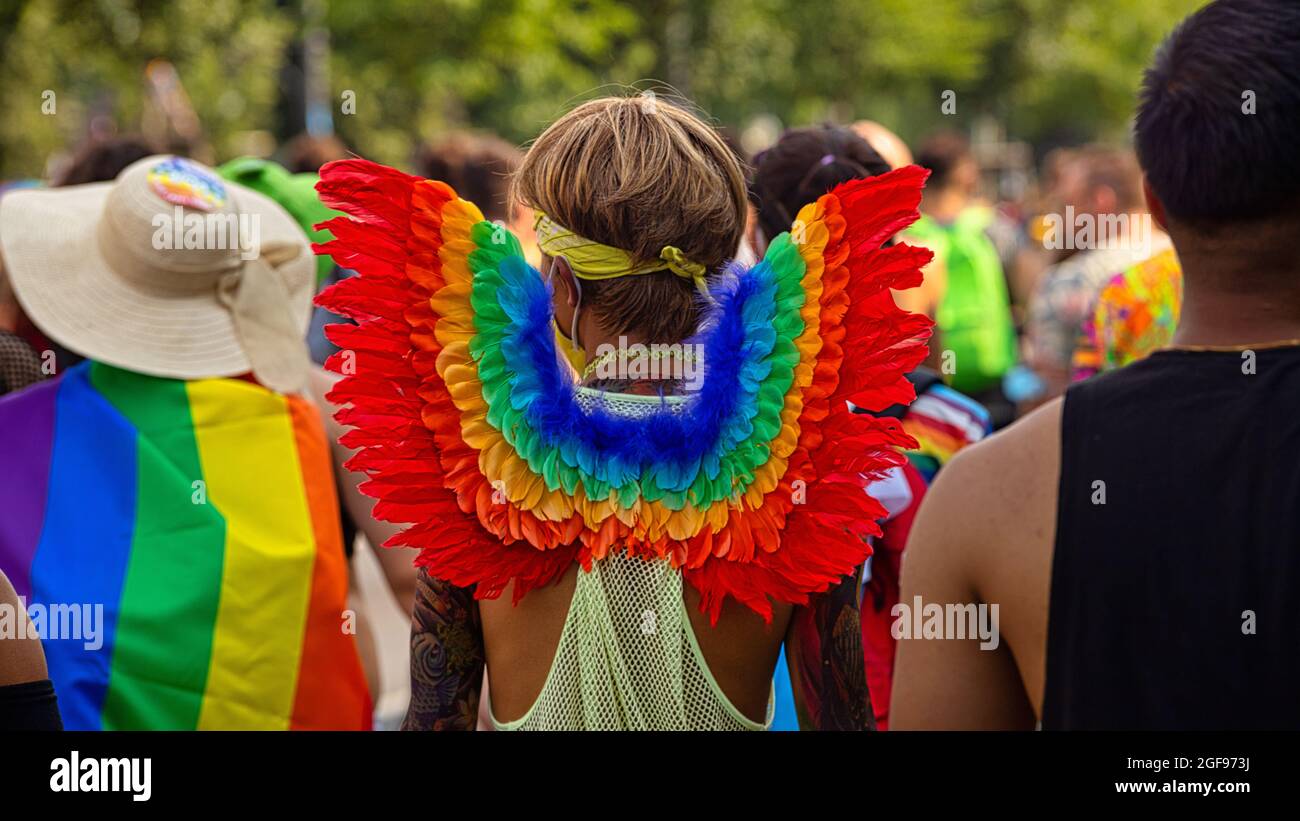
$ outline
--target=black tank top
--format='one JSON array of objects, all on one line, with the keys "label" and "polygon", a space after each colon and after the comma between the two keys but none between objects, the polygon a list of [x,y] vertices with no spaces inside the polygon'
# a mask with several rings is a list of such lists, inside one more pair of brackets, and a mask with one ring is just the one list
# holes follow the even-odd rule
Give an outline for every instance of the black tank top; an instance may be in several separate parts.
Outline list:
[{"label": "black tank top", "polygon": [[57,699],[51,680],[44,680],[0,686],[0,732],[59,730],[63,729],[57,703]]},{"label": "black tank top", "polygon": [[1043,722],[1044,729],[1115,728],[1300,728],[1300,347],[1238,352],[1160,351],[1145,360],[1070,387],[1064,400],[1058,515],[1050,598]]}]

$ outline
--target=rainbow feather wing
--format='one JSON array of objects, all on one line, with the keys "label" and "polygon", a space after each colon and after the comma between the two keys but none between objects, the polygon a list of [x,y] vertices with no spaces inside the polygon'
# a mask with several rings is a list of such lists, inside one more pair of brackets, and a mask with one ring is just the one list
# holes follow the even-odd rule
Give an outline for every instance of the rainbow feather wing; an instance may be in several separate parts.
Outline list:
[{"label": "rainbow feather wing", "polygon": [[890,290],[917,286],[931,252],[903,245],[881,250],[881,243],[915,220],[926,171],[911,166],[879,177],[846,183],[800,211],[795,223],[796,232],[774,239],[762,263],[787,269],[807,297],[798,308],[805,329],[794,342],[801,355],[791,390],[784,395],[780,415],[782,431],[763,469],[766,481],[750,489],[743,500],[749,515],[731,517],[725,529],[696,537],[708,545],[695,554],[730,559],[690,565],[684,576],[701,592],[704,604],[715,616],[728,594],[765,616],[770,614],[769,598],[803,604],[809,593],[826,589],[871,554],[865,537],[879,534],[878,521],[886,511],[862,490],[863,477],[902,463],[897,449],[912,446],[896,420],[849,413],[847,400],[872,411],[915,398],[906,375],[924,359],[931,324],[926,317],[904,313],[894,303]]},{"label": "rainbow feather wing", "polygon": [[348,465],[371,476],[362,490],[378,498],[377,517],[414,523],[393,541],[421,548],[420,564],[457,585],[475,585],[478,597],[496,596],[513,580],[516,599],[578,561],[586,566],[616,548],[673,562],[698,589],[715,619],[728,595],[770,618],[770,598],[799,603],[836,581],[869,555],[867,541],[884,509],[862,491],[862,477],[902,461],[894,449],[912,444],[896,422],[848,413],[846,399],[871,410],[912,398],[905,374],[924,358],[928,321],[897,310],[888,289],[916,285],[928,252],[903,246],[880,250],[880,242],[915,219],[924,172],[914,168],[843,186],[800,212],[799,236],[780,236],[753,270],[730,269],[710,288],[715,300],[693,342],[702,348],[707,378],[676,412],[664,406],[642,419],[579,403],[574,375],[555,350],[549,287],[524,260],[516,239],[444,185],[362,161],[333,162],[322,171],[322,201],[352,216],[327,223],[336,239],[318,249],[361,274],[322,294],[320,303],[359,322],[328,330],[343,350],[327,364],[345,374],[330,399],[346,405],[338,419],[354,427],[343,443],[361,449]]}]

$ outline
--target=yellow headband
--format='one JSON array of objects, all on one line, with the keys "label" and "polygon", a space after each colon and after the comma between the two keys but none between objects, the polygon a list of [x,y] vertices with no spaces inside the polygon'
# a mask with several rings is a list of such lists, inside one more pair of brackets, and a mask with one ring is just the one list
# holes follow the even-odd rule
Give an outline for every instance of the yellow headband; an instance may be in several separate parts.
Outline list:
[{"label": "yellow headband", "polygon": [[661,250],[659,259],[637,263],[628,252],[590,240],[569,230],[538,210],[534,224],[539,248],[550,257],[565,257],[575,276],[589,280],[601,280],[668,270],[680,277],[691,280],[705,293],[706,266],[688,259],[676,246],[666,246]]}]

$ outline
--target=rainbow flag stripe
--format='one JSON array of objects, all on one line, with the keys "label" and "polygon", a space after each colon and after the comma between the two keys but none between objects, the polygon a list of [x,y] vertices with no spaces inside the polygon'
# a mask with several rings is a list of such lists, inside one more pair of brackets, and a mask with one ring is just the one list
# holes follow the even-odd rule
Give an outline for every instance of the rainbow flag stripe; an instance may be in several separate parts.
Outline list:
[{"label": "rainbow flag stripe", "polygon": [[909,458],[929,485],[935,475],[959,450],[990,435],[992,429],[991,420],[986,409],[963,394],[943,384],[934,384],[919,395],[902,418],[903,429],[917,440],[917,447],[907,452]]},{"label": "rainbow flag stripe", "polygon": [[348,580],[328,446],[315,408],[302,398],[282,396],[238,378],[182,381],[145,376],[96,363],[83,363],[62,376],[0,401],[0,450],[7,462],[0,476],[0,564],[29,606],[102,605],[101,645],[52,636],[43,644],[67,729],[368,729],[371,705],[353,637],[343,629]]}]

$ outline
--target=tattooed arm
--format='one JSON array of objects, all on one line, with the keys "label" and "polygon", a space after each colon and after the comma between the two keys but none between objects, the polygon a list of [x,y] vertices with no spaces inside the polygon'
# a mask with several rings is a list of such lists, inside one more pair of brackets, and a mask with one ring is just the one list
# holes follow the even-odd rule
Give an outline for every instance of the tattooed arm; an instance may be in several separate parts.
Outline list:
[{"label": "tattooed arm", "polygon": [[402,725],[402,730],[473,730],[476,725],[484,665],[484,652],[479,610],[471,588],[459,588],[432,577],[421,569],[416,581],[411,640],[411,695],[408,711]]},{"label": "tattooed arm", "polygon": [[855,573],[844,578],[839,585],[822,594],[812,597],[809,606],[795,608],[786,636],[786,655],[790,671],[795,704],[801,729],[838,730],[874,730],[875,722],[866,680],[859,614],[859,576]]}]

